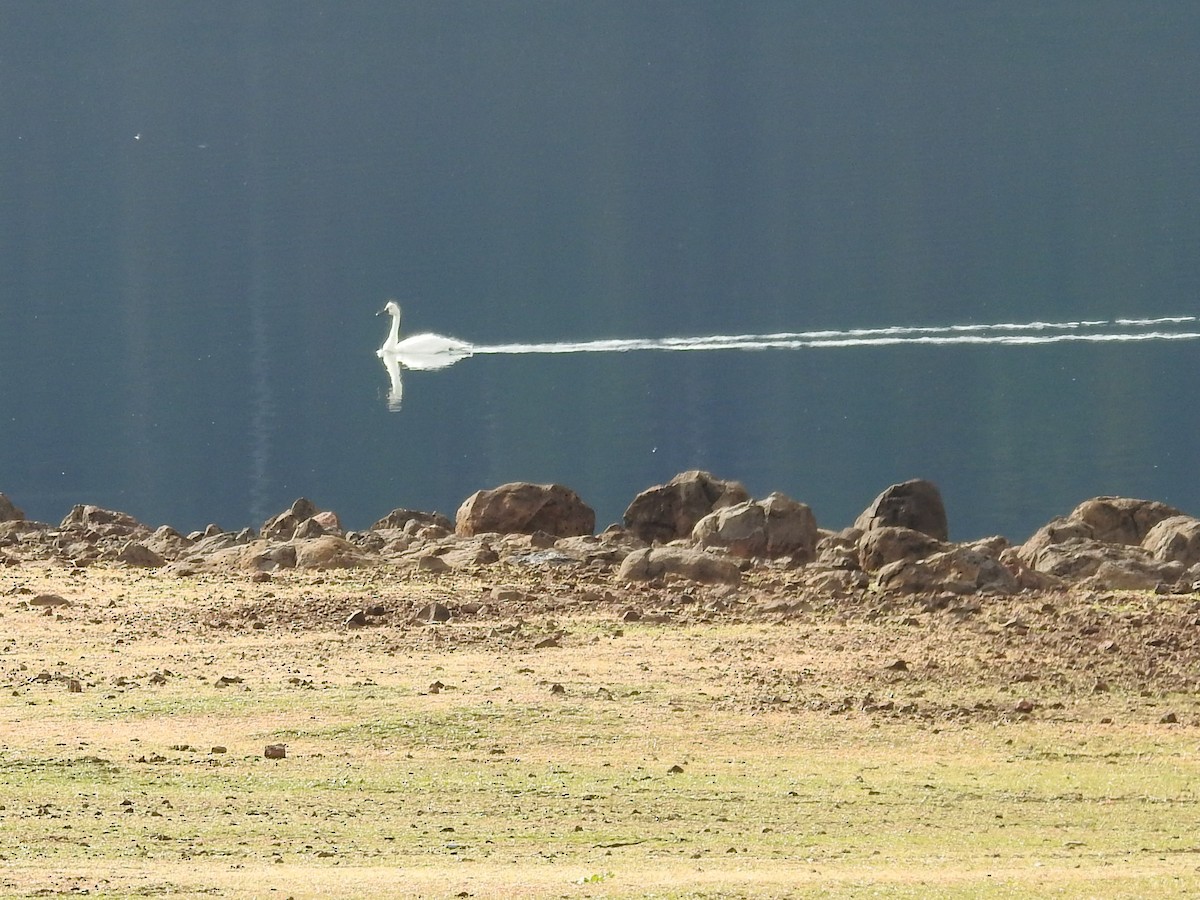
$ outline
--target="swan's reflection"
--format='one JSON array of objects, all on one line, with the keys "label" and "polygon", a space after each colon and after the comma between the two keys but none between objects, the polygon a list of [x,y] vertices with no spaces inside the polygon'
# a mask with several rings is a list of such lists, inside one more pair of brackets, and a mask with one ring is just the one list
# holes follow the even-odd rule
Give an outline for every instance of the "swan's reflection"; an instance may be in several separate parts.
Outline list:
[{"label": "swan's reflection", "polygon": [[391,317],[391,325],[387,339],[377,352],[377,356],[382,360],[389,378],[388,408],[397,412],[401,407],[403,390],[402,369],[425,370],[442,369],[472,355],[473,351],[469,343],[453,338],[432,333],[417,334],[401,340],[399,334],[402,313],[398,304],[390,300],[379,314],[388,313]]}]

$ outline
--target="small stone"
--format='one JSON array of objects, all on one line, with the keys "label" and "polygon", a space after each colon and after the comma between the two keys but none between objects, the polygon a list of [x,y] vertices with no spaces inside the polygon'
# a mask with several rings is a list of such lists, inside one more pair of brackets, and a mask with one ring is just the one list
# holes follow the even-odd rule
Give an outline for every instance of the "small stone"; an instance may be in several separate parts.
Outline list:
[{"label": "small stone", "polygon": [[218,755],[227,753],[228,751],[227,747],[222,745],[215,745],[209,750],[210,754]]},{"label": "small stone", "polygon": [[443,623],[449,620],[452,616],[451,610],[445,605],[439,602],[435,602],[427,604],[418,611],[414,617],[414,621],[427,624],[438,623]]},{"label": "small stone", "polygon": [[286,744],[270,744],[265,746],[264,751],[264,757],[268,759],[281,759],[286,758]]},{"label": "small stone", "polygon": [[373,605],[366,608],[365,611],[366,615],[377,617],[386,615],[388,610],[386,606],[380,605]]},{"label": "small stone", "polygon": [[557,541],[557,537],[545,531],[538,530],[533,532],[530,536],[530,546],[534,549],[547,549],[553,547]]},{"label": "small stone", "polygon": [[560,683],[555,683],[551,685],[550,690],[551,693],[557,695],[564,695],[566,691],[565,687]]},{"label": "small stone", "polygon": [[1163,724],[1174,724],[1178,722],[1177,715],[1173,712],[1168,712],[1161,717],[1159,721]]},{"label": "small stone", "polygon": [[67,683],[68,691],[74,693],[82,693],[82,684],[79,679],[70,678]]},{"label": "small stone", "polygon": [[345,627],[361,627],[368,624],[365,611],[363,610],[358,610],[348,616],[344,623]]},{"label": "small stone", "polygon": [[509,587],[497,586],[492,588],[490,596],[493,601],[501,603],[519,602],[523,602],[529,599],[529,595],[525,592],[519,589]]},{"label": "small stone", "polygon": [[680,765],[677,764],[672,766],[667,770],[668,774],[674,775],[681,774],[685,771]]},{"label": "small stone", "polygon": [[908,665],[905,660],[897,658],[883,668],[893,671],[908,671]]},{"label": "small stone", "polygon": [[437,694],[447,687],[445,684],[437,680],[429,685],[428,692],[432,694]]},{"label": "small stone", "polygon": [[561,635],[553,635],[537,642],[533,645],[534,649],[557,648],[562,648]]},{"label": "small stone", "polygon": [[223,687],[234,684],[239,684],[243,683],[243,678],[239,676],[231,676],[221,675],[215,682],[216,687]]},{"label": "small stone", "polygon": [[250,581],[254,583],[264,583],[272,581],[272,576],[270,572],[262,571],[254,572],[250,577]]},{"label": "small stone", "polygon": [[1015,704],[1014,711],[1020,714],[1028,714],[1033,712],[1035,708],[1035,703],[1028,699],[1022,699]]},{"label": "small stone", "polygon": [[621,621],[628,622],[636,622],[642,619],[643,615],[639,609],[633,608],[629,608],[621,615]]},{"label": "small stone", "polygon": [[28,601],[28,605],[38,607],[63,607],[72,605],[70,601],[58,595],[45,593],[37,595]]},{"label": "small stone", "polygon": [[448,572],[451,567],[444,560],[437,556],[429,555],[423,555],[417,561],[417,567],[418,571],[432,574],[438,574]]}]

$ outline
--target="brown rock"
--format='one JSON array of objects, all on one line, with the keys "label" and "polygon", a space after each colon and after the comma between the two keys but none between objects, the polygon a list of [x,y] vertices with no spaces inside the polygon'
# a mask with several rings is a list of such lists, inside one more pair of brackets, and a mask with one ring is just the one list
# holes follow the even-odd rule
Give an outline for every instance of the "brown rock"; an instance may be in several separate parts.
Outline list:
[{"label": "brown rock", "polygon": [[940,541],[948,541],[948,528],[945,508],[938,488],[931,482],[921,479],[915,479],[887,487],[855,521],[854,526],[864,531],[883,526],[895,526],[913,529],[928,535]]},{"label": "brown rock", "polygon": [[119,535],[147,534],[151,530],[127,513],[106,509],[91,505],[76,505],[60,524],[61,530],[85,529],[104,536]]},{"label": "brown rock", "polygon": [[411,522],[416,522],[419,526],[434,525],[446,529],[447,532],[452,531],[454,526],[450,519],[444,515],[401,508],[397,508],[378,520],[371,526],[370,530],[375,531],[390,529],[403,529]]},{"label": "brown rock", "polygon": [[1200,521],[1190,516],[1173,516],[1159,521],[1147,533],[1141,544],[1155,559],[1168,562],[1179,562],[1186,566],[1190,566],[1200,563]]},{"label": "brown rock", "polygon": [[23,521],[25,518],[23,511],[16,507],[4,493],[0,493],[0,522],[11,521]]},{"label": "brown rock", "polygon": [[141,541],[147,548],[165,559],[176,559],[185,554],[192,547],[193,542],[169,526],[163,525],[158,528],[147,538]]},{"label": "brown rock", "polygon": [[368,624],[368,620],[364,610],[358,610],[348,616],[344,622],[344,626],[354,628],[363,627]]},{"label": "brown rock", "polygon": [[326,530],[320,523],[316,517],[311,517],[300,523],[294,530],[292,535],[292,539],[306,539],[320,537],[326,535]]},{"label": "brown rock", "polygon": [[856,570],[860,568],[860,559],[858,546],[863,532],[855,528],[849,528],[839,532],[822,532],[815,549],[816,557],[815,561],[818,566],[828,569],[843,569]]},{"label": "brown rock", "polygon": [[438,623],[443,623],[449,621],[452,616],[451,610],[445,605],[439,602],[435,602],[424,605],[416,614],[413,619],[416,622],[427,624]]},{"label": "brown rock", "polygon": [[286,744],[270,744],[265,746],[264,751],[264,757],[268,759],[282,759],[286,758]]},{"label": "brown rock", "polygon": [[762,501],[746,501],[718,509],[701,518],[692,531],[692,541],[702,547],[716,547],[743,558],[761,557],[774,558],[790,556],[799,564],[814,558],[817,535],[816,521],[809,507],[776,492]]},{"label": "brown rock", "polygon": [[321,527],[326,534],[335,534],[341,537],[344,533],[339,516],[333,510],[325,510],[319,512],[313,516],[311,520]]},{"label": "brown rock", "polygon": [[372,559],[355,546],[344,539],[331,535],[318,538],[294,541],[296,568],[317,569],[354,568],[372,564]]},{"label": "brown rock", "polygon": [[717,509],[749,501],[751,496],[740,483],[718,479],[706,472],[694,470],[677,475],[664,485],[655,486],[638,494],[623,514],[626,529],[639,539],[648,543],[666,543],[672,540],[689,537],[700,519]]},{"label": "brown rock", "polygon": [[129,566],[147,568],[156,568],[165,565],[166,561],[163,557],[140,542],[130,541],[124,545],[116,555],[115,560]]},{"label": "brown rock", "polygon": [[291,540],[298,526],[304,521],[317,515],[320,511],[311,501],[302,497],[296,500],[289,509],[266,521],[260,531],[262,538],[277,540]]},{"label": "brown rock", "polygon": [[860,567],[867,572],[875,572],[887,565],[902,560],[916,560],[925,558],[946,549],[946,545],[924,533],[907,527],[879,526],[863,532],[859,540],[858,548]]},{"label": "brown rock", "polygon": [[530,534],[539,530],[560,537],[593,534],[596,514],[570,489],[560,485],[539,485],[526,482],[504,484],[494,489],[478,491],[466,500],[457,512],[455,530],[461,537],[489,533],[511,534],[516,533]]},{"label": "brown rock", "polygon": [[926,558],[914,560],[904,559],[886,565],[877,572],[876,581],[881,589],[905,594],[947,592],[959,595],[979,593],[1010,595],[1018,592],[1020,587],[1015,577],[995,559],[960,546],[936,553]]},{"label": "brown rock", "polygon": [[432,574],[440,574],[450,571],[451,565],[439,556],[431,554],[425,554],[417,558],[417,567],[418,571]]},{"label": "brown rock", "polygon": [[1185,515],[1181,511],[1160,502],[1127,498],[1103,496],[1084,501],[1067,517],[1071,520],[1082,523],[1090,528],[1090,537],[1102,542],[1136,545],[1140,545],[1152,528],[1164,519]]},{"label": "brown rock", "polygon": [[35,596],[28,601],[28,606],[41,607],[61,607],[72,606],[71,601],[58,595],[54,594],[44,593]]},{"label": "brown rock", "polygon": [[1162,562],[1140,547],[1119,543],[1109,543],[1087,538],[1073,538],[1062,542],[1047,545],[1031,551],[1029,543],[1021,548],[1021,558],[1036,571],[1073,582],[1087,581],[1090,586],[1100,589],[1149,589],[1161,582],[1174,583],[1182,573],[1185,566],[1176,562]]},{"label": "brown rock", "polygon": [[669,574],[703,583],[737,584],[741,581],[741,573],[737,565],[731,561],[706,552],[676,547],[658,547],[634,551],[625,558],[618,571],[617,578],[622,581],[651,581]]}]

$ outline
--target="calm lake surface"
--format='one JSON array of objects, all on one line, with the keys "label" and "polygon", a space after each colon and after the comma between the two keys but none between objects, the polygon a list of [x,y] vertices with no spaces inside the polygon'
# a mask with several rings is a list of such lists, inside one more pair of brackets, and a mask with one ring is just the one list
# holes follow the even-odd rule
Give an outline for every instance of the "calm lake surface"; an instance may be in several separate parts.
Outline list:
[{"label": "calm lake surface", "polygon": [[[473,490],[513,480],[566,483],[596,508],[599,527],[617,520],[636,492],[692,467],[742,481],[758,497],[777,489],[811,505],[821,526],[844,527],[888,483],[923,476],[942,487],[955,539],[999,533],[1018,539],[1094,494],[1158,498],[1200,515],[1197,341],[846,345],[777,349],[479,354],[437,371],[403,371],[403,404],[390,411],[388,374],[375,353],[388,331],[383,301],[400,300],[407,332],[433,331],[485,345],[1006,323],[1106,321],[1109,334],[1140,331],[1117,320],[1197,316],[1200,293],[1200,6],[1102,2],[502,3],[498,2],[0,4],[0,475],[0,488],[32,518],[55,522],[79,501],[123,509],[150,524],[255,526],[302,494],[360,528],[398,505],[452,513]],[[1175,336],[1200,330],[1194,320],[1164,326]]]}]

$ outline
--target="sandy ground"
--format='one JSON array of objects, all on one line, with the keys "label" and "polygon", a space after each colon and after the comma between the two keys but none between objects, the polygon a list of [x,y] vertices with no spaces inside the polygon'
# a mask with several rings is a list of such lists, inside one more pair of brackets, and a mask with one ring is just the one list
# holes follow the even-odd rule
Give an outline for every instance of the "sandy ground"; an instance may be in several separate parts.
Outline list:
[{"label": "sandy ground", "polygon": [[[14,896],[586,896],[981,895],[1135,896],[1149,883],[1193,887],[1197,852],[1178,817],[1191,815],[1200,603],[1192,596],[1068,593],[988,599],[907,598],[823,599],[801,590],[787,571],[759,571],[741,587],[620,586],[605,574],[511,567],[426,576],[389,568],[320,574],[288,572],[260,582],[243,573],[178,577],[152,571],[26,563],[0,569],[0,820],[1,892]],[[453,611],[448,623],[420,624],[413,616],[434,601]],[[285,743],[286,760],[266,762],[263,748]],[[1124,822],[1107,838],[1101,823],[1116,813]],[[1003,816],[1022,827],[993,831]],[[366,625],[346,624],[361,609]]]}]

